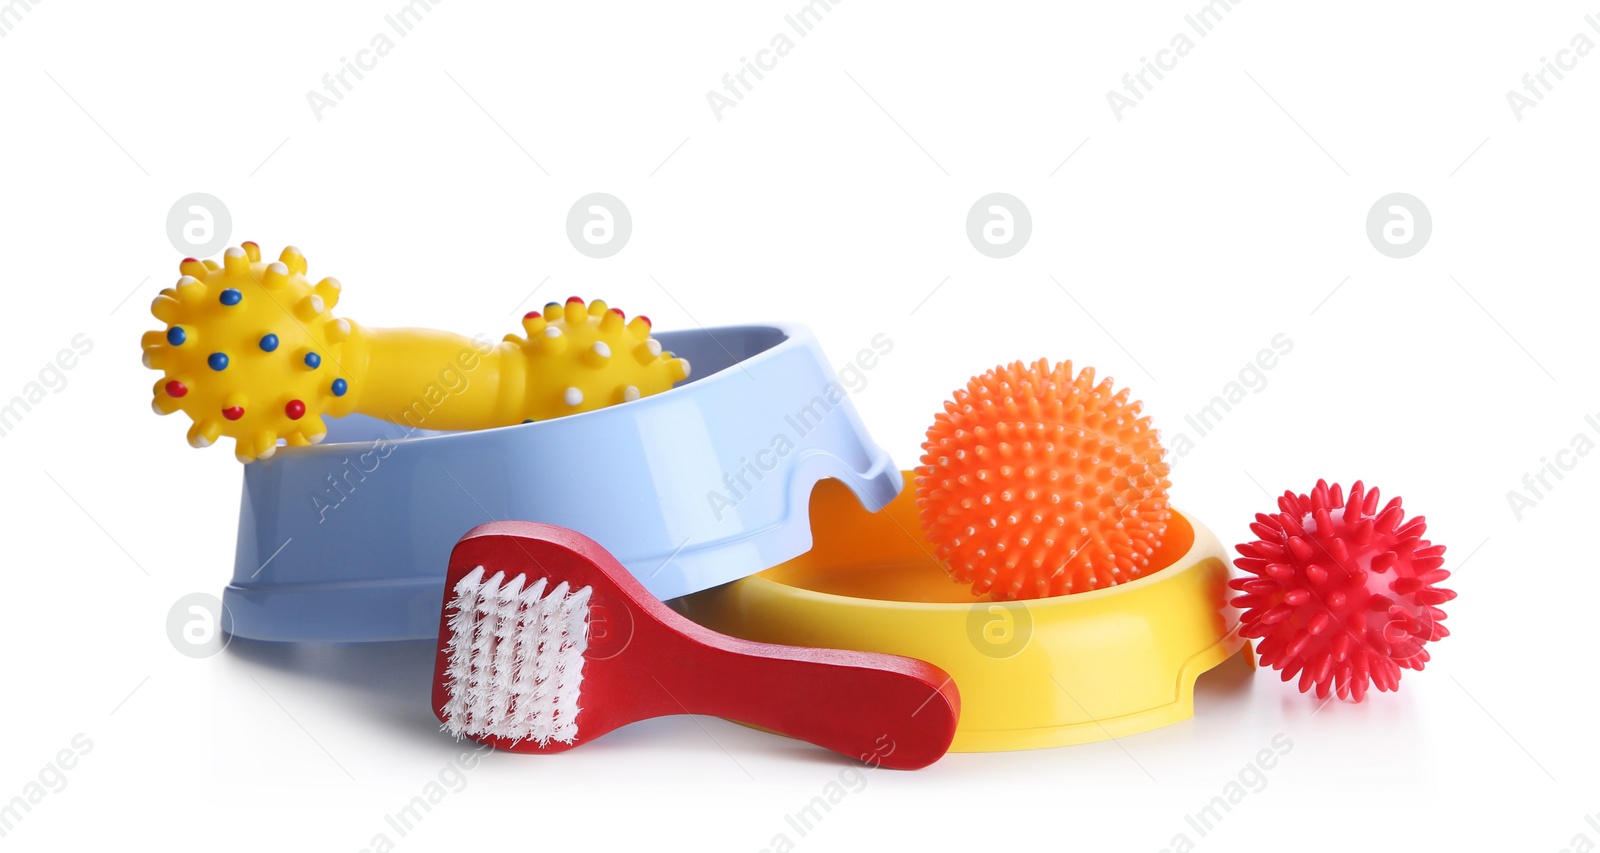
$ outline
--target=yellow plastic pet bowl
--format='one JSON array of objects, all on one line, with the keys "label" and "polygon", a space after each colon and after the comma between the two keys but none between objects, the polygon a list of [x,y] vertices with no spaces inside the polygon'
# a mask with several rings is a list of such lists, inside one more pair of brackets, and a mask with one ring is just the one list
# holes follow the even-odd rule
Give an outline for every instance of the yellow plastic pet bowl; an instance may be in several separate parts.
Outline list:
[{"label": "yellow plastic pet bowl", "polygon": [[951,580],[920,532],[913,488],[907,488],[881,512],[867,513],[844,485],[827,479],[818,484],[811,503],[814,549],[768,571],[677,600],[676,606],[694,620],[723,633],[758,641],[899,654],[931,662],[951,674],[961,695],[961,716],[951,751],[976,752],[1045,748],[1122,737],[1191,718],[1196,677],[1242,650],[1254,666],[1247,642],[1237,637],[1238,614],[1227,603],[1228,566],[1222,545],[1206,528],[1175,511],[1155,563],[1163,568],[1117,588],[1012,603],[974,597],[968,588]]}]

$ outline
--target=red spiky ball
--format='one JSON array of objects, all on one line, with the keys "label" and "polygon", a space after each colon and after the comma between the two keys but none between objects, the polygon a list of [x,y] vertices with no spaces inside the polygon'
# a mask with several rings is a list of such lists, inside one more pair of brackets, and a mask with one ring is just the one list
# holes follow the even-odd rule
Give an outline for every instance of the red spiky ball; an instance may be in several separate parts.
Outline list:
[{"label": "red spiky ball", "polygon": [[1438,606],[1455,598],[1455,592],[1434,586],[1450,577],[1442,567],[1445,548],[1423,538],[1427,525],[1421,515],[1407,521],[1398,496],[1378,510],[1379,492],[1356,481],[1346,498],[1339,485],[1320,481],[1308,496],[1286,492],[1278,501],[1280,513],[1258,514],[1251,528],[1260,539],[1236,546],[1241,556],[1234,565],[1253,576],[1230,580],[1230,587],[1241,592],[1231,602],[1242,611],[1240,635],[1256,639],[1261,662],[1281,671],[1284,682],[1299,674],[1298,689],[1326,699],[1332,689],[1342,699],[1363,700],[1370,684],[1385,692],[1398,689],[1401,668],[1421,670],[1430,657],[1424,645],[1450,634],[1441,623],[1447,616]]}]

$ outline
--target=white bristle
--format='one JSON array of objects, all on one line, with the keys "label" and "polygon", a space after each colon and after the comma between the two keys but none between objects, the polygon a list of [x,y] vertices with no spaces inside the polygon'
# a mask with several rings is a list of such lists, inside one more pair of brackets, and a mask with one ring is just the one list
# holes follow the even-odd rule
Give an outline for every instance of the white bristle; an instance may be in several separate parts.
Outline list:
[{"label": "white bristle", "polygon": [[505,736],[503,722],[508,719],[512,700],[512,686],[515,669],[513,656],[517,639],[517,625],[518,598],[526,581],[526,575],[520,575],[496,592],[496,613],[497,623],[494,635],[494,649],[491,672],[486,684],[489,692],[487,719],[502,721],[502,725],[491,725],[493,733],[498,736]]},{"label": "white bristle", "polygon": [[528,583],[526,575],[518,574],[508,581],[502,571],[484,579],[485,570],[480,566],[457,582],[447,609],[447,701],[443,710],[444,730],[456,736],[495,737],[513,741],[532,740],[543,746],[552,741],[570,743],[576,738],[584,652],[587,647],[590,586],[572,592],[564,581],[546,594],[546,579]]},{"label": "white bristle", "polygon": [[457,583],[450,606],[453,611],[447,623],[450,638],[448,648],[448,674],[450,685],[450,696],[442,715],[449,721],[465,720],[466,716],[466,703],[465,692],[455,688],[466,683],[471,675],[470,639],[473,635],[476,621],[478,597],[484,574],[483,567],[477,567]]}]

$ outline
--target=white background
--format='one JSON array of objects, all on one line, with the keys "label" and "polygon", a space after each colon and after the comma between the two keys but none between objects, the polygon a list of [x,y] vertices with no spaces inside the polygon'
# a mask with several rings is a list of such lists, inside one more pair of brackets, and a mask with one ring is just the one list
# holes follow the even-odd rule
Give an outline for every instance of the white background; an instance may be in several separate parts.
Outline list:
[{"label": "white background", "polygon": [[[1020,6],[841,3],[719,122],[705,94],[781,30],[801,1],[694,4],[439,4],[319,121],[305,95],[382,30],[401,2],[95,3],[49,0],[17,16],[0,42],[0,226],[6,287],[0,400],[19,393],[80,332],[94,348],[0,443],[6,544],[0,800],[19,794],[81,732],[94,747],[2,842],[20,849],[116,849],[146,836],[169,848],[360,850],[456,756],[426,707],[430,647],[269,649],[242,641],[204,661],[178,655],[164,634],[167,611],[183,594],[220,591],[231,570],[240,468],[225,448],[188,449],[180,419],[154,418],[137,350],[151,296],[178,276],[165,216],[184,193],[214,193],[233,213],[232,239],[304,248],[314,276],[338,275],[346,287],[339,313],[375,325],[425,325],[498,337],[529,304],[579,294],[652,315],[661,329],[780,319],[808,323],[839,364],[882,331],[896,343],[854,401],[879,442],[909,467],[938,403],[971,374],[1016,358],[1075,359],[1130,385],[1169,440],[1277,333],[1294,340],[1293,352],[1173,469],[1173,499],[1232,544],[1283,489],[1364,478],[1427,516],[1460,594],[1433,665],[1363,704],[1318,705],[1264,673],[1207,679],[1193,721],[1115,742],[1025,753],[953,755],[918,773],[874,772],[803,839],[784,822],[851,767],[816,750],[714,719],[644,722],[561,757],[487,756],[397,849],[764,849],[783,831],[802,849],[1162,849],[1186,831],[1198,849],[1562,849],[1595,830],[1592,602],[1597,590],[1589,537],[1600,463],[1586,457],[1518,520],[1506,494],[1571,442],[1599,408],[1593,360],[1597,57],[1586,57],[1518,120],[1504,94],[1584,31],[1594,4],[1240,4],[1119,122],[1105,95],[1178,33],[1201,1]],[[571,202],[596,190],[616,194],[633,212],[632,242],[605,261],[579,255],[563,230]],[[963,233],[968,207],[988,192],[1014,193],[1032,211],[1032,241],[1004,261],[978,254]],[[1411,192],[1432,210],[1432,241],[1414,258],[1391,260],[1367,242],[1367,209],[1389,192]],[[1281,732],[1294,748],[1208,837],[1184,823]]]}]

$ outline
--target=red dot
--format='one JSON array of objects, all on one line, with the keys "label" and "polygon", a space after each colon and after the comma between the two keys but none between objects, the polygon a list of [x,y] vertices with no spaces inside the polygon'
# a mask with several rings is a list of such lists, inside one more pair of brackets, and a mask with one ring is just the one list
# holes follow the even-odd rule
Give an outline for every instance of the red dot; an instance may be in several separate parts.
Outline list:
[{"label": "red dot", "polygon": [[645,322],[647,326],[651,326],[653,329],[653,324],[647,316],[643,315],[639,315],[636,319],[641,320]]},{"label": "red dot", "polygon": [[621,309],[617,308],[611,308],[610,311],[616,314],[622,319],[626,320],[626,315]]},{"label": "red dot", "polygon": [[288,402],[285,407],[285,412],[288,417],[293,420],[297,420],[304,416],[306,409],[305,404],[300,400],[296,399]]},{"label": "red dot", "polygon": [[576,303],[583,304],[583,299],[578,296],[572,296],[567,299],[567,304]]},{"label": "red dot", "polygon": [[237,406],[222,409],[222,414],[229,420],[239,420],[244,414],[244,408]]},{"label": "red dot", "polygon": [[524,315],[524,319],[531,319],[542,316],[542,312],[536,310],[528,312]]},{"label": "red dot", "polygon": [[168,395],[174,398],[180,398],[186,395],[188,392],[186,385],[180,381],[175,379],[169,381],[165,384],[164,389]]}]

